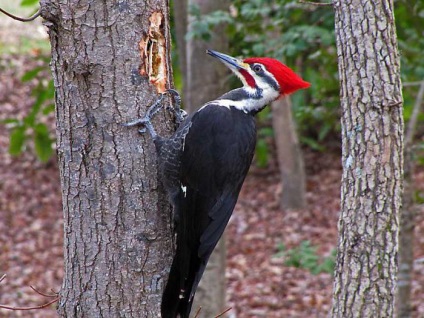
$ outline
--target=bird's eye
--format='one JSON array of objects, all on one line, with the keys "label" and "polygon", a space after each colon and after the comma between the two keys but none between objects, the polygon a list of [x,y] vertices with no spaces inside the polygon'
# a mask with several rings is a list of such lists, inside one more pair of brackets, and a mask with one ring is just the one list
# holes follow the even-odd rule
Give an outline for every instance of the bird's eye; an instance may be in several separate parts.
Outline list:
[{"label": "bird's eye", "polygon": [[259,73],[262,72],[262,68],[261,65],[256,64],[256,65],[253,66],[253,70],[255,73]]}]

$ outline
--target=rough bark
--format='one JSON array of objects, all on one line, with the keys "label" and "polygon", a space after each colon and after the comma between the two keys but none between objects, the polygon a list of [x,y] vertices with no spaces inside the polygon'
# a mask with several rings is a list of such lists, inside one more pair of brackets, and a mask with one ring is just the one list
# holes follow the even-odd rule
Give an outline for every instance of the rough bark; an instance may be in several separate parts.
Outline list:
[{"label": "rough bark", "polygon": [[[140,136],[135,129],[129,129],[120,125],[140,116],[157,97],[157,89],[146,77],[140,75],[146,68],[146,60],[141,61],[141,46],[146,45],[149,36],[158,39],[162,36],[166,53],[152,65],[153,72],[164,69],[170,76],[169,47],[168,4],[166,0],[112,2],[73,0],[42,0],[42,16],[47,20],[52,48],[52,58],[51,65],[56,89],[57,143],[64,210],[65,256],[65,275],[60,297],[58,312],[61,317],[158,317],[162,292],[172,257],[172,246],[170,228],[170,208],[162,188],[157,180],[156,157],[152,139]],[[174,125],[165,125],[170,119],[160,115],[154,125],[163,133],[172,131]],[[157,34],[148,34],[149,28],[154,21],[150,20],[154,12],[163,18]],[[154,51],[158,41],[150,43]],[[164,84],[170,87],[169,75]]]},{"label": "rough bark", "polygon": [[[183,74],[184,84],[184,101],[185,109],[190,113],[195,111],[206,102],[214,99],[228,90],[228,85],[227,78],[228,70],[223,64],[207,59],[211,58],[205,54],[206,49],[210,48],[222,52],[228,52],[229,47],[228,40],[225,35],[224,26],[218,26],[213,32],[211,39],[207,42],[199,39],[191,39],[187,41],[185,46],[186,52],[186,70]],[[224,310],[226,299],[226,294],[225,267],[226,261],[225,234],[218,243],[210,258],[204,274],[198,288],[193,305],[194,311],[197,311],[199,307],[203,307],[200,312],[198,318],[209,318],[217,315]],[[203,15],[216,10],[227,10],[230,4],[229,0],[187,0],[189,5],[197,5]]]},{"label": "rough bark", "polygon": [[339,222],[339,239],[336,265],[332,316],[345,318],[354,317],[393,317],[396,288],[399,215],[402,197],[403,137],[402,101],[399,62],[393,12],[393,2],[389,0],[358,0],[346,1],[334,0],[339,71],[341,86],[342,128],[342,158],[343,162],[341,215]]},{"label": "rough bark", "polygon": [[279,166],[283,188],[280,204],[283,209],[295,209],[302,208],[306,205],[305,194],[305,174],[303,158],[297,135],[291,108],[292,104],[289,97],[272,102],[273,126],[275,134],[275,139]]}]

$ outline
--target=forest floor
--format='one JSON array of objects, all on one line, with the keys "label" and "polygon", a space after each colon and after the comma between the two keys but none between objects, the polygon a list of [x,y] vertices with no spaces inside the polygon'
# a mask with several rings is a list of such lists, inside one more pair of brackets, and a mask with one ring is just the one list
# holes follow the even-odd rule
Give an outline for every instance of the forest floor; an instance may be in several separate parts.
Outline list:
[{"label": "forest floor", "polygon": [[[340,185],[341,171],[340,156],[336,151],[319,153],[306,150],[304,154],[307,173],[307,207],[300,210],[283,210],[279,208],[279,197],[282,190],[275,160],[271,160],[267,169],[252,168],[246,180],[236,208],[227,230],[227,288],[230,310],[229,317],[246,318],[260,317],[275,318],[292,318],[327,317],[331,306],[332,288],[332,276],[328,273],[311,274],[311,270],[286,265],[288,255],[277,257],[278,246],[284,245],[286,249],[292,249],[307,241],[311,242],[321,260],[331,254],[337,243],[337,223],[340,206]],[[31,285],[44,292],[50,293],[57,292],[60,288],[63,275],[63,237],[59,174],[55,157],[45,164],[39,162],[33,154],[32,145],[19,158],[8,155],[9,131],[5,125],[0,125],[0,276],[7,274],[6,278],[0,282],[0,303],[16,306],[34,306],[48,302],[49,298],[43,297],[30,289]],[[0,120],[12,117],[21,118],[30,110],[33,99],[30,95],[31,83],[23,85],[19,79],[25,71],[34,66],[15,56],[10,56],[0,61]],[[414,317],[424,317],[424,235],[424,221],[421,207],[416,228],[415,253],[415,268],[413,276],[413,295]],[[57,316],[53,305],[48,308],[32,311],[8,311],[0,309],[0,317],[31,317],[48,318]],[[415,175],[417,190],[424,191],[424,169],[419,169]],[[54,133],[52,114],[46,120]]]}]

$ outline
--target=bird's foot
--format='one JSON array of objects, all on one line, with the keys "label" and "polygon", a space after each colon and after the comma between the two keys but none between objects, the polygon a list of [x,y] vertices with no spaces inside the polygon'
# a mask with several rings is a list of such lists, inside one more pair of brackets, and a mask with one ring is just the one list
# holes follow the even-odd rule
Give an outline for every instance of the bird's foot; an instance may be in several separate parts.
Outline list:
[{"label": "bird's foot", "polygon": [[181,99],[179,94],[176,90],[172,89],[168,89],[168,90],[161,94],[157,101],[152,105],[148,109],[144,117],[135,120],[124,124],[123,125],[127,127],[138,126],[144,126],[137,131],[142,134],[148,131],[154,140],[157,136],[151,121],[154,115],[159,112],[162,107],[163,107],[162,102],[166,94],[171,94],[174,98],[175,103],[175,107],[171,107],[175,114],[178,125],[183,121],[186,115],[185,111],[181,110],[180,106],[181,104]]},{"label": "bird's foot", "polygon": [[185,119],[188,115],[188,114],[185,110],[181,109],[174,109],[175,113],[176,119],[177,124],[180,125]]},{"label": "bird's foot", "polygon": [[168,89],[166,92],[171,94],[172,95],[174,99],[175,105],[174,107],[169,107],[168,109],[172,110],[174,112],[176,119],[177,124],[180,125],[183,120],[187,117],[187,112],[182,109],[181,108],[181,98],[179,94],[176,90],[172,89]]},{"label": "bird's foot", "polygon": [[138,126],[145,126],[137,131],[142,134],[146,132],[147,131],[148,131],[154,140],[157,136],[157,135],[151,122],[152,119],[155,114],[163,107],[162,102],[165,95],[165,93],[163,93],[160,97],[154,104],[149,107],[144,117],[135,120],[124,124],[123,125],[127,127]]},{"label": "bird's foot", "polygon": [[125,123],[122,125],[127,127],[138,126],[143,126],[142,128],[138,129],[138,131],[140,134],[144,134],[147,130],[148,131],[153,139],[157,138],[157,134],[151,122],[151,117],[145,116],[143,118],[137,119],[133,121],[126,123]]}]

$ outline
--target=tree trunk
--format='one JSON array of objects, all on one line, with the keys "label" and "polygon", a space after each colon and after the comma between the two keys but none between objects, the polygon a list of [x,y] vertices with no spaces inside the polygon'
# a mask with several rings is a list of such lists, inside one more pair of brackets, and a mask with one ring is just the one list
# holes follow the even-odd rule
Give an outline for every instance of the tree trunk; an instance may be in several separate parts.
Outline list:
[{"label": "tree trunk", "polygon": [[[163,190],[157,179],[156,156],[153,143],[149,136],[140,136],[135,129],[129,129],[120,125],[140,116],[158,97],[157,92],[171,86],[170,79],[168,5],[166,0],[112,2],[69,0],[41,0],[42,15],[47,21],[52,49],[51,65],[56,89],[57,142],[65,221],[65,275],[60,297],[58,312],[61,317],[159,317],[162,292],[172,258],[172,247],[170,225],[170,208]],[[160,133],[170,132],[174,125],[165,125],[171,119],[159,116],[156,125]],[[146,48],[152,55],[155,63],[151,64],[145,53]],[[141,75],[148,73],[151,79]],[[164,77],[155,80],[156,75]]]},{"label": "tree trunk", "polygon": [[[225,25],[220,25],[214,29],[211,39],[207,42],[197,39],[191,39],[187,41],[186,52],[186,60],[187,58],[184,86],[184,93],[186,110],[190,113],[196,110],[205,103],[217,97],[228,89],[228,70],[224,65],[220,65],[211,61],[205,53],[206,49],[210,48],[222,52],[228,52],[229,48],[229,44],[225,34]],[[227,10],[230,5],[229,0],[188,0],[189,5],[196,5],[199,7],[201,14],[206,14],[218,10]]]},{"label": "tree trunk", "polygon": [[283,188],[280,204],[283,209],[297,209],[302,208],[306,205],[305,194],[305,174],[303,158],[298,139],[291,109],[292,104],[289,96],[272,103],[272,119],[276,145],[279,166]]},{"label": "tree trunk", "polygon": [[393,12],[393,2],[389,0],[358,0],[348,1],[336,0],[334,4],[336,14],[335,19],[339,69],[341,85],[342,129],[342,159],[343,163],[341,216],[339,222],[339,238],[335,277],[332,317],[393,317],[396,289],[399,213],[402,198],[403,150],[403,130],[402,101],[399,62]]},{"label": "tree trunk", "polygon": [[421,111],[421,106],[424,99],[424,82],[422,82],[415,102],[414,109],[408,124],[407,132],[405,138],[404,180],[403,204],[400,219],[399,248],[399,269],[398,280],[397,303],[396,307],[397,317],[402,318],[408,318],[412,317],[411,291],[412,283],[412,277],[414,261],[414,236],[416,208],[414,202],[414,194],[415,190],[413,174],[415,166],[413,150],[414,138],[419,115]]}]

